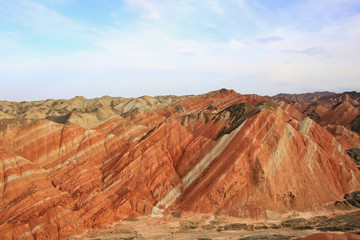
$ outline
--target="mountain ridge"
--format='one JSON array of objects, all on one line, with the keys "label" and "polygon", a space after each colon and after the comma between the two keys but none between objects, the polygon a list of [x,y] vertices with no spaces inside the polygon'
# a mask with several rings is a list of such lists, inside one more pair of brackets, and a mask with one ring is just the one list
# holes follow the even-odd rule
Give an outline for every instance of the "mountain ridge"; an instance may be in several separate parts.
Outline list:
[{"label": "mountain ridge", "polygon": [[232,90],[222,89],[199,95],[188,95],[184,97],[170,96],[156,98],[146,96],[134,99],[114,98],[90,100],[79,97],[66,101],[44,101],[44,106],[37,103],[0,103],[1,112],[13,118],[0,118],[0,210],[0,232],[7,239],[31,239],[35,238],[62,239],[78,234],[91,228],[104,226],[125,218],[148,215],[161,216],[172,211],[198,212],[254,219],[275,220],[294,212],[331,213],[339,209],[335,202],[343,201],[344,194],[360,190],[360,172],[346,150],[360,147],[360,136],[351,129],[360,112],[353,99],[348,98],[338,102],[321,100],[312,111],[320,116],[316,121],[309,118],[307,111],[298,111],[309,107],[301,101],[291,104],[276,98],[239,94]]}]

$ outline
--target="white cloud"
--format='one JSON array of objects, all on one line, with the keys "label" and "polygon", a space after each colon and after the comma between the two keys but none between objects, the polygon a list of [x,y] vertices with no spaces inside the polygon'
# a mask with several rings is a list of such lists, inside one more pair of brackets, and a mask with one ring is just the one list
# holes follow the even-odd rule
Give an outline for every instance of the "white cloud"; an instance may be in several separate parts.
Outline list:
[{"label": "white cloud", "polygon": [[231,39],[226,45],[225,47],[230,49],[237,50],[244,48],[245,44],[242,42],[238,40]]},{"label": "white cloud", "polygon": [[196,52],[182,52],[181,54],[185,56],[192,57],[196,57],[197,53],[196,55]]},{"label": "white cloud", "polygon": [[270,36],[272,37],[268,37],[260,38],[256,39],[257,42],[265,44],[275,42],[281,41],[284,40],[280,37],[276,36]]},{"label": "white cloud", "polygon": [[294,53],[305,54],[311,56],[326,56],[327,54],[323,47],[313,47],[302,50],[286,50],[282,52],[287,53]]},{"label": "white cloud", "polygon": [[[0,59],[0,80],[14,85],[3,86],[5,94],[11,94],[15,86],[22,86],[33,90],[24,93],[18,98],[38,98],[39,94],[49,94],[41,98],[82,95],[89,97],[105,95],[132,96],[147,94],[175,94],[198,93],[222,87],[233,88],[240,92],[267,94],[274,94],[280,92],[298,92],[308,89],[319,89],[332,90],[340,88],[357,88],[360,71],[357,65],[360,61],[360,15],[348,16],[330,25],[325,24],[315,31],[286,25],[267,25],[254,11],[254,6],[245,2],[225,1],[208,0],[207,2],[190,0],[177,2],[134,0],[126,0],[126,8],[141,17],[141,21],[132,22],[125,28],[117,26],[106,26],[90,31],[77,22],[53,10],[33,1],[22,1],[18,8],[11,4],[6,4],[13,17],[23,24],[29,21],[32,28],[43,29],[49,34],[54,34],[53,26],[66,24],[60,31],[71,35],[76,34],[76,29],[86,30],[82,41],[91,41],[93,48],[74,52],[62,56],[41,54],[35,56],[15,55],[10,59]],[[23,46],[16,46],[15,37],[3,32],[0,41],[11,49]],[[242,19],[255,22],[254,33],[243,36]],[[247,13],[245,18],[234,17],[234,6],[239,6],[239,11]],[[201,26],[212,25],[206,32]],[[211,8],[211,12],[203,12],[204,7]],[[114,12],[113,17],[117,18],[121,15]],[[181,25],[188,20],[190,25]]]}]

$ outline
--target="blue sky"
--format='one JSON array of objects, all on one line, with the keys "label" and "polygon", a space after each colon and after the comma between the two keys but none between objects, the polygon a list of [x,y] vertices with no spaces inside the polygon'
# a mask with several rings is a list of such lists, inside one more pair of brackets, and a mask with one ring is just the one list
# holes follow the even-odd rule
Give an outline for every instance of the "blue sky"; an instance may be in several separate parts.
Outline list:
[{"label": "blue sky", "polygon": [[0,72],[1,92],[0,99],[20,101],[53,98],[69,98],[80,95],[90,98],[106,95],[114,96],[135,97],[143,95],[188,94],[198,94],[221,88],[230,88],[242,93],[251,93],[271,95],[282,92],[295,93],[326,90],[339,92],[347,90],[360,90],[360,0],[153,0],[0,0]]}]

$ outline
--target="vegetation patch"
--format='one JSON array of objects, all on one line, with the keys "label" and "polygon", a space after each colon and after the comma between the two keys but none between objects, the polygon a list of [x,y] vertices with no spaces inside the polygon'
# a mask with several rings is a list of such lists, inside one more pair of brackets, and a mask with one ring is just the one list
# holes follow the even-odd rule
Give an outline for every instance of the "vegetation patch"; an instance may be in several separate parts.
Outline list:
[{"label": "vegetation patch", "polygon": [[199,226],[199,222],[184,220],[186,221],[181,221],[180,224],[180,229],[183,231],[194,230],[198,228]]},{"label": "vegetation patch", "polygon": [[283,221],[282,220],[281,226],[289,228],[291,228],[305,225],[306,224],[306,220],[303,218],[299,218],[297,219],[291,219]]},{"label": "vegetation patch", "polygon": [[270,227],[264,224],[259,224],[254,226],[255,230],[267,229]]},{"label": "vegetation patch", "polygon": [[314,229],[314,227],[312,226],[306,225],[302,225],[304,226],[296,226],[291,228],[294,230],[303,230]]},{"label": "vegetation patch", "polygon": [[180,218],[181,216],[181,212],[177,211],[175,212],[171,212],[171,215],[176,218]]},{"label": "vegetation patch", "polygon": [[320,222],[321,223],[317,224],[317,229],[321,231],[349,231],[353,230],[358,229],[360,228],[360,211],[349,214],[335,216],[333,217]]},{"label": "vegetation patch", "polygon": [[204,225],[200,227],[204,230],[212,230],[216,229],[216,226],[212,225],[208,224],[210,225]]},{"label": "vegetation patch", "polygon": [[239,223],[235,223],[233,224],[225,225],[224,228],[224,230],[238,230],[245,229],[247,228],[247,224]]},{"label": "vegetation patch", "polygon": [[338,231],[345,232],[350,231],[355,229],[353,227],[345,226],[329,226],[327,227],[318,227],[317,230],[326,232],[329,231]]},{"label": "vegetation patch", "polygon": [[213,225],[217,225],[221,224],[221,222],[214,220],[209,222],[211,223],[209,224]]},{"label": "vegetation patch", "polygon": [[123,219],[122,220],[122,221],[135,222],[139,221],[139,219],[135,218],[125,218]]}]

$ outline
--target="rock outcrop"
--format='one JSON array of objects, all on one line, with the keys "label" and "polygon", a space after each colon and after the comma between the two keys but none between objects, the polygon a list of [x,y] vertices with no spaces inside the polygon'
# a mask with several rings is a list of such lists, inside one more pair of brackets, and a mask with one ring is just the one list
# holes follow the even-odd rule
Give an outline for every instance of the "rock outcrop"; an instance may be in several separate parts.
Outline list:
[{"label": "rock outcrop", "polygon": [[[63,239],[93,227],[140,215],[159,215],[172,211],[191,211],[222,214],[239,217],[259,219],[280,219],[282,215],[291,212],[330,212],[335,209],[334,202],[343,200],[345,194],[360,190],[360,173],[353,161],[345,151],[347,147],[356,147],[357,137],[340,139],[288,103],[255,95],[242,95],[230,90],[223,89],[202,95],[178,97],[174,96],[152,97],[145,96],[137,99],[111,98],[88,99],[77,97],[70,100],[52,100],[18,103],[1,102],[0,140],[0,234],[6,239]],[[330,114],[321,117],[330,129],[331,124],[342,124],[347,131],[351,131],[351,121],[356,111],[345,103],[334,109],[351,109],[342,111],[341,121],[332,120]]]}]

